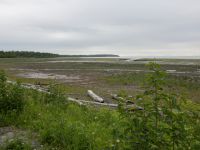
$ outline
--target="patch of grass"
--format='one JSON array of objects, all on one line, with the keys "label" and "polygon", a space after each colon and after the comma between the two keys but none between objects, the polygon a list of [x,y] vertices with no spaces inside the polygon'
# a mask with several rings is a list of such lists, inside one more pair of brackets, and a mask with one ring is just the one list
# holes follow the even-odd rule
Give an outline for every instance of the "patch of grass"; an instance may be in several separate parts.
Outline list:
[{"label": "patch of grass", "polygon": [[87,88],[79,86],[71,85],[63,85],[64,87],[64,91],[65,89],[66,94],[85,94],[87,92]]},{"label": "patch of grass", "polygon": [[[183,76],[179,76],[169,75],[167,80],[167,84],[164,86],[168,87],[168,90],[171,91],[177,91],[177,93],[181,93],[185,95],[187,98],[191,99],[195,102],[199,103],[200,101],[199,99],[200,95],[200,80],[198,77],[194,78],[194,77]],[[123,86],[128,85],[135,85],[140,86],[141,89],[144,89],[141,87],[145,86],[145,73],[122,73],[120,74],[114,74],[103,78],[103,81],[107,84],[114,85],[112,86],[119,85]]]},{"label": "patch of grass", "polygon": [[143,73],[125,73],[123,74],[115,74],[104,78],[105,82],[113,85],[140,85],[144,82],[145,76]]},{"label": "patch of grass", "polygon": [[[81,110],[85,108],[82,108],[76,105],[71,105],[71,104],[65,108],[67,110],[58,110],[58,108],[52,108],[46,109],[49,111],[48,118],[51,118],[51,120],[47,119],[47,115],[44,119],[43,117],[43,122],[42,122],[45,128],[46,129],[39,129],[42,139],[41,139],[44,144],[49,144],[49,145],[67,149],[94,149],[94,147],[104,148],[109,147],[109,142],[112,142],[112,125],[114,124],[108,124],[107,122],[105,118],[103,121],[106,121],[106,122],[102,122],[102,118],[103,119],[100,115],[102,113],[98,113],[94,111],[88,110]],[[115,120],[113,123],[117,123]],[[51,112],[49,112],[53,110],[55,111]]]},{"label": "patch of grass", "polygon": [[43,102],[45,95],[31,90],[27,90],[27,102],[24,110],[16,119],[13,115],[6,116],[7,125],[11,125],[30,130],[39,134],[40,140],[44,147],[45,148],[49,149],[53,148],[69,150],[74,149],[92,149],[110,149],[116,146],[116,140],[121,137],[116,136],[118,131],[122,132],[123,130],[122,126],[119,123],[120,118],[118,112],[114,110],[96,108],[90,107],[80,106],[76,104],[70,103],[65,104],[61,105],[60,104],[52,103],[47,104]]},{"label": "patch of grass", "polygon": [[169,90],[177,91],[177,93],[180,93],[184,94],[187,98],[193,100],[195,102],[200,103],[200,98],[199,100],[200,94],[200,80],[198,78],[196,79],[189,77],[179,77],[169,76],[168,80],[167,81]]}]

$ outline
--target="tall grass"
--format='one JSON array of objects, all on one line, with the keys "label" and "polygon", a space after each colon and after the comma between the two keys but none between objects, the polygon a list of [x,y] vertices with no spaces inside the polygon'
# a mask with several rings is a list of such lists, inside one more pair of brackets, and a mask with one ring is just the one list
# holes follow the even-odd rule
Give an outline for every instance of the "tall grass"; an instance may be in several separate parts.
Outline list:
[{"label": "tall grass", "polygon": [[30,90],[26,90],[26,104],[24,110],[20,114],[6,115],[4,121],[4,125],[10,125],[25,129],[30,130],[38,134],[40,139],[39,139],[44,148],[50,149],[53,148],[70,150],[73,149],[110,149],[116,147],[115,143],[117,139],[115,132],[121,130],[119,124],[119,113],[115,110],[104,109],[91,107],[80,106],[76,104],[70,103],[59,103],[59,97],[57,97],[57,103],[55,102],[46,103],[45,99],[47,98],[47,95],[39,92]]}]

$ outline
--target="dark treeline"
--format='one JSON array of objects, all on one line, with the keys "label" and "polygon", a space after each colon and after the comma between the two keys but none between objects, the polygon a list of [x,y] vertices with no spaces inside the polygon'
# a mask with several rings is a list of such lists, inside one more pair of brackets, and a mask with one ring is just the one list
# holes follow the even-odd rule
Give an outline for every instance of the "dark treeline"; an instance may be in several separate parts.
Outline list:
[{"label": "dark treeline", "polygon": [[60,57],[119,57],[118,55],[108,54],[104,54],[88,55],[63,55],[48,53],[38,52],[22,51],[0,51],[0,58],[25,58],[29,57],[30,59],[30,57],[37,58],[45,58]]},{"label": "dark treeline", "polygon": [[109,54],[96,54],[92,55],[59,55],[62,57],[119,57],[119,55]]},{"label": "dark treeline", "polygon": [[59,57],[59,56],[58,54],[46,53],[38,52],[22,51],[0,51],[0,58],[21,58],[26,57],[41,58],[46,58],[55,57]]}]

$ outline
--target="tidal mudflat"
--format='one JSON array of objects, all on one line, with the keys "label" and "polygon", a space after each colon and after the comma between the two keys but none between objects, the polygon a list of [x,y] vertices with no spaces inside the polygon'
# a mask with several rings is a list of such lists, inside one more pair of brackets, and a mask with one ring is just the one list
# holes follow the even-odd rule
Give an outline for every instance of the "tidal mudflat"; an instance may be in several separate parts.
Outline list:
[{"label": "tidal mudflat", "polygon": [[67,92],[75,98],[90,99],[87,97],[86,90],[91,89],[106,99],[106,102],[110,102],[113,101],[111,97],[112,94],[116,94],[123,90],[127,91],[129,95],[134,95],[143,91],[144,81],[145,75],[148,71],[146,65],[149,61],[155,61],[161,65],[162,69],[166,70],[169,74],[170,78],[169,84],[175,84],[175,88],[177,91],[181,91],[185,93],[188,97],[192,97],[193,101],[199,102],[200,90],[200,71],[199,73],[200,65],[200,59],[144,59],[112,58],[34,58],[30,59],[22,58],[15,58],[11,59],[0,59],[0,68],[6,70],[11,80],[21,80],[21,82],[26,82],[35,84],[40,83],[41,86],[47,84],[52,81],[58,82],[62,84],[67,87],[68,91]]}]

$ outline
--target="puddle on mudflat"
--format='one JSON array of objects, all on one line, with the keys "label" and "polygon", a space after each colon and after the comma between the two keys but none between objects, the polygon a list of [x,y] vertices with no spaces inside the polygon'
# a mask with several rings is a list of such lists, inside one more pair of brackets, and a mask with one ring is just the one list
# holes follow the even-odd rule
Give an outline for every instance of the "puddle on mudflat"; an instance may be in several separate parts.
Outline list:
[{"label": "puddle on mudflat", "polygon": [[73,76],[75,75],[71,76],[61,75],[50,73],[52,74],[45,73],[33,72],[30,72],[26,73],[21,73],[17,75],[17,76],[25,78],[40,79],[49,79],[64,80],[69,82],[73,82],[81,79],[80,78],[79,76]]}]

